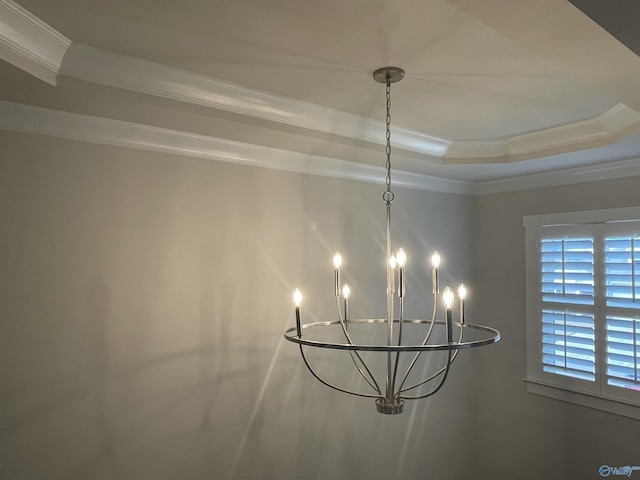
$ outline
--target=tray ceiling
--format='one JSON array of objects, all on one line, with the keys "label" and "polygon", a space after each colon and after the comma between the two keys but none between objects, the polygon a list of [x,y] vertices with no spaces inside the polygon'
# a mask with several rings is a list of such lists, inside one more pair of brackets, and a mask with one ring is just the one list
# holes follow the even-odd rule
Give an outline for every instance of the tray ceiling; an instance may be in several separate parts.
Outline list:
[{"label": "tray ceiling", "polygon": [[[143,148],[156,141],[158,150],[312,173],[374,179],[383,163],[384,87],[374,82],[370,73],[380,66],[393,65],[406,69],[406,79],[392,87],[392,112],[395,168],[406,186],[430,188],[440,179],[443,190],[482,193],[524,183],[522,177],[559,181],[557,171],[565,171],[565,182],[574,174],[627,175],[640,155],[640,59],[628,15],[614,13],[625,2],[600,2],[553,0],[443,0],[301,2],[296,0],[262,2],[242,0],[159,2],[152,0],[60,0],[53,4],[47,0],[0,0],[0,54],[5,61],[0,67],[0,128]],[[86,126],[82,135],[71,130],[75,121]]]}]

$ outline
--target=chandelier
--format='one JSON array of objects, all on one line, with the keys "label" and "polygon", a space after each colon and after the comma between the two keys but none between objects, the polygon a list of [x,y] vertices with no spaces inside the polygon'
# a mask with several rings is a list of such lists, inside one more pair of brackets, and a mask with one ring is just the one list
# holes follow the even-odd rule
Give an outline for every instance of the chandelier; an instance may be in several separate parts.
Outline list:
[{"label": "chandelier", "polygon": [[[324,385],[347,394],[375,399],[377,411],[384,414],[402,414],[405,401],[427,398],[439,391],[447,379],[451,366],[461,350],[496,343],[500,338],[499,332],[490,327],[470,323],[465,316],[466,287],[461,283],[457,289],[456,321],[454,317],[455,294],[449,286],[440,293],[440,255],[436,251],[431,257],[431,268],[433,304],[431,317],[424,319],[406,319],[404,313],[405,308],[407,255],[402,247],[392,253],[391,224],[391,207],[394,195],[391,189],[391,84],[400,81],[404,76],[404,71],[396,67],[384,67],[375,71],[372,76],[376,82],[386,84],[386,190],[382,196],[386,206],[386,318],[355,319],[350,316],[351,287],[341,281],[343,274],[341,253],[336,253],[333,258],[333,278],[336,307],[336,320],[302,323],[302,292],[296,288],[293,294],[296,326],[286,330],[284,335],[287,340],[298,344],[303,361],[312,375]],[[354,372],[363,379],[359,388],[336,385],[335,380],[328,380],[312,366],[306,349],[327,349],[348,352],[347,362],[353,366]]]}]

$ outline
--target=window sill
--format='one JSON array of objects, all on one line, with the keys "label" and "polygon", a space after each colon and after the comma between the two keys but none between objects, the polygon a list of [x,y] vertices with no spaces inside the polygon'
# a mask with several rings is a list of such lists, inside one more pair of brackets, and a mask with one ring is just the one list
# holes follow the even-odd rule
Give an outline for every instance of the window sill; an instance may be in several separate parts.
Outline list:
[{"label": "window sill", "polygon": [[544,382],[536,379],[525,378],[523,379],[527,384],[527,391],[530,393],[547,397],[562,401],[579,405],[638,420],[640,420],[640,406],[620,400],[581,391]]}]

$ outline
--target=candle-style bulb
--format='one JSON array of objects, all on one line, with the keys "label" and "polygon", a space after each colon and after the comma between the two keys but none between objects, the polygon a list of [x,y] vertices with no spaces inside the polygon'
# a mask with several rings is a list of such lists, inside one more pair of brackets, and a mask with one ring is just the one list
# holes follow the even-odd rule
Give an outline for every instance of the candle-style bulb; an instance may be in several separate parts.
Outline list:
[{"label": "candle-style bulb", "polygon": [[300,315],[300,307],[302,300],[302,294],[300,290],[296,288],[293,293],[293,301],[295,306],[296,328],[297,335],[300,339],[302,336],[302,327]]},{"label": "candle-style bulb", "polygon": [[401,299],[405,294],[405,269],[407,258],[406,254],[403,248],[399,248],[396,254],[396,259],[399,270],[398,280],[399,282],[398,295]]},{"label": "candle-style bulb", "polygon": [[448,287],[444,290],[443,295],[444,296],[442,296],[444,304],[447,310],[449,310],[452,308],[454,299],[454,294],[452,290]]},{"label": "candle-style bulb", "polygon": [[340,296],[340,285],[341,281],[340,268],[342,264],[342,257],[339,252],[336,252],[333,258],[334,272],[334,282],[335,296],[338,297]]},{"label": "candle-style bulb", "polygon": [[343,300],[344,316],[345,328],[348,328],[348,323],[350,318],[349,305],[349,299],[351,291],[349,285],[345,283],[342,288],[342,296]]},{"label": "candle-style bulb", "polygon": [[465,323],[465,299],[467,294],[467,290],[464,284],[461,283],[458,288],[459,306],[459,311],[460,323],[463,324]]},{"label": "candle-style bulb", "polygon": [[453,324],[452,307],[454,299],[454,293],[448,286],[443,293],[443,301],[445,305],[446,309],[446,329],[447,341],[452,344],[453,341]]},{"label": "candle-style bulb", "polygon": [[387,271],[387,294],[393,295],[395,292],[395,269],[397,265],[397,261],[395,256],[391,255],[388,261],[388,265],[389,269]]},{"label": "candle-style bulb", "polygon": [[440,263],[440,255],[436,250],[431,257],[432,271],[432,286],[434,295],[439,295],[439,270],[438,270]]},{"label": "candle-style bulb", "polygon": [[464,284],[462,283],[461,283],[458,288],[458,296],[460,300],[464,300],[466,296],[467,292],[467,290]]},{"label": "candle-style bulb", "polygon": [[432,268],[437,269],[439,268],[441,260],[441,258],[438,252],[436,251],[435,251],[432,256],[431,259]]},{"label": "candle-style bulb", "polygon": [[300,307],[302,300],[302,295],[301,291],[297,288],[296,288],[293,293],[293,300],[294,304],[296,307]]},{"label": "candle-style bulb", "polygon": [[407,258],[405,252],[403,248],[399,248],[399,249],[396,254],[396,259],[398,267],[403,268],[405,267]]},{"label": "candle-style bulb", "polygon": [[333,264],[335,268],[335,269],[339,269],[341,267],[342,263],[342,257],[340,253],[338,252],[336,252],[333,258]]}]

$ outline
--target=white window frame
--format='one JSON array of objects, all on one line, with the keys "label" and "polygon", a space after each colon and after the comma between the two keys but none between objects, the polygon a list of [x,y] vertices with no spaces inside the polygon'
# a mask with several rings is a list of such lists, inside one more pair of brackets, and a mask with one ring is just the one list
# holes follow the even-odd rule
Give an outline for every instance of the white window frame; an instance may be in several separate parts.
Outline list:
[{"label": "white window frame", "polygon": [[[593,308],[596,315],[596,382],[591,382],[543,371],[542,354],[542,324],[541,313],[544,305],[540,291],[541,274],[539,240],[545,236],[565,233],[569,235],[581,235],[586,232],[594,233],[602,239],[610,228],[622,230],[631,225],[637,230],[640,223],[640,206],[622,208],[526,216],[523,220],[525,231],[526,277],[527,356],[527,371],[525,379],[528,392],[640,420],[640,392],[608,386],[606,375],[606,323],[602,317],[607,316],[602,312],[603,293],[596,291],[595,304]],[[604,276],[602,266],[595,265],[595,276]]]}]

